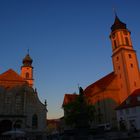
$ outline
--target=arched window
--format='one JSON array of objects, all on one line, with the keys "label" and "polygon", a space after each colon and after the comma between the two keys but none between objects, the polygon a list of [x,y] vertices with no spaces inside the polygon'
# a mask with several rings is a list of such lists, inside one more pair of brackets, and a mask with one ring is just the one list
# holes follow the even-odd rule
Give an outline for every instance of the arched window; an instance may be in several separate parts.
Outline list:
[{"label": "arched window", "polygon": [[32,117],[32,128],[37,128],[38,126],[38,118],[36,114],[35,113]]},{"label": "arched window", "polygon": [[22,125],[22,120],[17,120],[14,125],[13,127],[16,129],[16,128],[20,129]]},{"label": "arched window", "polygon": [[29,73],[27,71],[26,73],[26,77],[28,80],[29,76]]},{"label": "arched window", "polygon": [[133,69],[133,64],[132,63],[130,64]]},{"label": "arched window", "polygon": [[115,39],[114,42],[114,47],[117,48],[117,44]]},{"label": "arched window", "polygon": [[118,55],[116,59],[118,62],[119,58]]},{"label": "arched window", "polygon": [[125,37],[126,46],[127,45],[129,45],[129,41],[127,37]]},{"label": "arched window", "polygon": [[19,110],[20,112],[21,106],[21,98],[18,94],[18,96],[16,96],[15,104],[16,108],[17,113]]}]

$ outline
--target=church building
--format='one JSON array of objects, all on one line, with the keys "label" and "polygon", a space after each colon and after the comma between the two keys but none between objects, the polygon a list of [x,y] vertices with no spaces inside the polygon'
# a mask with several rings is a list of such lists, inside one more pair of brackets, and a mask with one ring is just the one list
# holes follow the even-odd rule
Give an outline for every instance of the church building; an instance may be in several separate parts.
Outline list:
[{"label": "church building", "polygon": [[46,120],[47,116],[46,101],[44,104],[39,100],[37,90],[33,88],[34,84],[32,60],[29,54],[27,54],[23,60],[23,64],[21,67],[21,74],[16,73],[14,70],[10,69],[0,75],[0,134],[13,129],[20,129],[28,133],[31,133],[35,135],[33,136],[41,135],[45,132],[46,128]]},{"label": "church building", "polygon": [[[117,123],[115,108],[119,105],[132,93],[137,89],[140,88],[140,75],[138,62],[136,52],[133,47],[133,45],[131,39],[131,33],[127,28],[126,24],[121,21],[118,17],[119,16],[115,15],[115,20],[111,28],[110,38],[112,46],[112,53],[113,71],[107,75],[85,88],[84,92],[87,99],[89,103],[95,105],[96,113],[95,124],[103,124],[108,123],[115,127]],[[70,102],[74,95],[70,94],[65,94],[63,105],[64,105]]]}]

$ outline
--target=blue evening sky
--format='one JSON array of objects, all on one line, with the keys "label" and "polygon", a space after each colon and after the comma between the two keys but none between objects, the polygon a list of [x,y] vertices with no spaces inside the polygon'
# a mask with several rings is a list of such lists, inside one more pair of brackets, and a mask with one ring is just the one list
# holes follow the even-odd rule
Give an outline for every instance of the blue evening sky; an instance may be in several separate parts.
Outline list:
[{"label": "blue evening sky", "polygon": [[27,49],[30,48],[30,54],[34,61],[33,63],[34,69],[35,87],[37,88],[39,97],[42,102],[47,98],[48,108],[48,118],[58,118],[64,115],[61,107],[65,93],[71,93],[78,92],[78,84],[85,89],[89,85],[109,73],[113,70],[111,57],[112,53],[110,39],[109,40],[110,28],[114,21],[113,7],[115,7],[118,15],[123,22],[127,23],[128,28],[132,33],[132,39],[134,47],[137,51],[138,58],[140,62],[140,0],[0,0],[0,74],[10,68],[11,68],[20,73],[20,67],[22,64],[22,59],[27,53]]}]

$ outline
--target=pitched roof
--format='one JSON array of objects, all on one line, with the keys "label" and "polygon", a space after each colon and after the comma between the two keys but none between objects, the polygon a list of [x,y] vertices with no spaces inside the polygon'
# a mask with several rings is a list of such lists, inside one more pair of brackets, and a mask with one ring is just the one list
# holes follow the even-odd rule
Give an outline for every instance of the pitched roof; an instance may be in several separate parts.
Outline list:
[{"label": "pitched roof", "polygon": [[[92,91],[93,88],[97,86],[98,87],[101,89],[103,89],[107,87],[116,76],[113,71],[112,73],[111,71],[111,73],[102,78],[89,86],[84,90],[85,95],[89,95]],[[72,100],[73,102],[78,95],[76,94],[65,94],[63,102],[63,105],[61,106],[63,106],[71,102]]]},{"label": "pitched roof", "polygon": [[140,89],[136,89],[132,94],[128,96],[128,97],[123,103],[119,105],[116,109],[117,110],[128,108],[135,107],[136,106],[140,106],[140,99],[137,98],[140,98]]},{"label": "pitched roof", "polygon": [[110,73],[104,77],[100,79],[94,83],[88,86],[84,91],[85,94],[90,94],[93,88],[97,86],[98,88],[103,89],[107,87],[116,76],[114,73],[115,72],[112,72]]},{"label": "pitched roof", "polygon": [[65,94],[62,107],[67,104],[75,100],[78,95],[76,94]]},{"label": "pitched roof", "polygon": [[0,75],[0,81],[18,81],[25,82],[25,80],[13,70],[11,69],[10,69],[5,72],[1,74]]}]

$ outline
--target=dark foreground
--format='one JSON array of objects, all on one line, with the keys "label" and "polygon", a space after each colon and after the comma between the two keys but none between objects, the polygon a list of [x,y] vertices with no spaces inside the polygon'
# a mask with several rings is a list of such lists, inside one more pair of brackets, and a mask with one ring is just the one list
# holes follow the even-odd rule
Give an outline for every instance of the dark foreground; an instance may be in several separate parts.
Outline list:
[{"label": "dark foreground", "polygon": [[47,140],[140,140],[140,132],[121,132],[116,131],[104,132],[102,131],[98,133],[94,134],[95,133],[89,134],[87,136],[87,134],[83,132],[84,133],[75,133],[72,131],[68,131],[64,133],[60,135],[61,134],[56,134],[48,136]]},{"label": "dark foreground", "polygon": [[58,134],[58,133],[46,136],[47,137],[37,137],[39,138],[31,137],[20,137],[16,138],[9,136],[0,136],[0,140],[140,140],[140,132],[122,132],[114,131],[106,132],[102,131],[98,133],[94,134],[94,133],[89,134],[86,132],[81,132],[83,133],[79,132],[71,131],[69,130],[64,133]]}]

